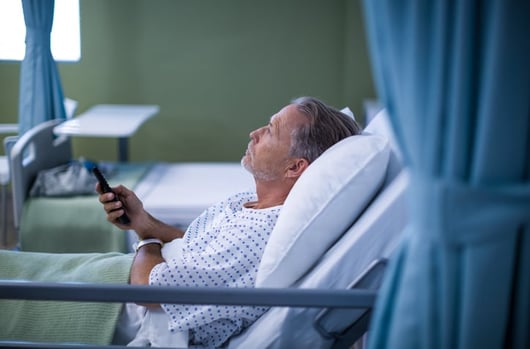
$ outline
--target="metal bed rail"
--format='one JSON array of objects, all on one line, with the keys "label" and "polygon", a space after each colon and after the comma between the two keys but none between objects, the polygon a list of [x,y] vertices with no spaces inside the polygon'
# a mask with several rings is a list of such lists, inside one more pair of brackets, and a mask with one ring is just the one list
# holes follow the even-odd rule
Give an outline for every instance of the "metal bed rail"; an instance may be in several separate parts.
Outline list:
[{"label": "metal bed rail", "polygon": [[262,306],[313,307],[358,308],[372,308],[376,295],[376,291],[355,289],[345,290],[337,289],[333,290],[290,288],[245,288],[181,287],[144,286],[80,283],[55,283],[2,280],[0,284],[0,299],[52,300],[73,301],[118,302],[185,304],[251,305]]},{"label": "metal bed rail", "polygon": [[[244,305],[276,307],[355,308],[372,309],[376,298],[376,290],[358,289],[337,289],[269,288],[219,288],[205,287],[199,288],[189,287],[138,286],[118,284],[68,283],[33,282],[14,280],[0,280],[0,299],[58,301],[116,302],[121,303],[131,302],[142,303],[193,304]],[[0,348],[52,348],[115,349],[127,347],[118,345],[102,345],[71,343],[59,343],[0,340]]]}]

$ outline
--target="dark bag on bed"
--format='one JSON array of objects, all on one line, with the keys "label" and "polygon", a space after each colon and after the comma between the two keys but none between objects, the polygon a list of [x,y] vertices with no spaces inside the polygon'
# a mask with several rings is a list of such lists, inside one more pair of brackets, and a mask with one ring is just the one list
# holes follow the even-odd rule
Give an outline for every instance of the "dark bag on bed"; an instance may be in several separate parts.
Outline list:
[{"label": "dark bag on bed", "polygon": [[88,169],[87,162],[82,160],[75,160],[63,165],[45,170],[39,172],[30,192],[30,197],[45,196],[68,196],[79,195],[96,194],[95,187],[97,181]]}]

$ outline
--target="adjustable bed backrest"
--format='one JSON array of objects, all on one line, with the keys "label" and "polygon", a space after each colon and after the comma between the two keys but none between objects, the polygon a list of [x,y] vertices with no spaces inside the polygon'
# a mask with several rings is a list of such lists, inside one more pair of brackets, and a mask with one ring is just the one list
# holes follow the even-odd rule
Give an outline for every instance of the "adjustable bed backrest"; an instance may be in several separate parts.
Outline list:
[{"label": "adjustable bed backrest", "polygon": [[385,109],[383,109],[377,113],[363,131],[363,133],[380,135],[386,138],[390,145],[390,153],[386,176],[383,185],[384,188],[393,180],[397,177],[403,168],[402,154],[401,153],[391,126],[389,118]]},{"label": "adjustable bed backrest", "polygon": [[53,134],[53,128],[62,120],[52,120],[40,124],[25,132],[16,142],[12,147],[10,153],[10,166],[12,182],[14,220],[15,229],[19,227],[22,210],[24,203],[27,198],[32,185],[39,171],[55,167],[66,163],[71,160],[72,156],[70,139],[66,137],[58,137]]}]

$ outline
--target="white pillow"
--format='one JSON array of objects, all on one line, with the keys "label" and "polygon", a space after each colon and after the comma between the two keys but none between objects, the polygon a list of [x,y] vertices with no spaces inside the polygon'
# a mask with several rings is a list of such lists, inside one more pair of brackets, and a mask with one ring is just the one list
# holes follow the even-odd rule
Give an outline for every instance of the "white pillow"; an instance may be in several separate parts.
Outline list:
[{"label": "white pillow", "polygon": [[383,182],[389,157],[389,145],[385,138],[375,135],[359,135],[349,137],[339,142],[327,150],[308,167],[293,187],[285,202],[264,252],[257,274],[256,287],[289,287],[302,276],[351,225],[375,195]]},{"label": "white pillow", "polygon": [[349,107],[343,107],[345,108],[341,109],[341,112],[346,115],[350,117],[354,120],[356,120],[354,114]]},{"label": "white pillow", "polygon": [[395,178],[399,174],[403,167],[404,160],[400,150],[386,109],[383,109],[377,113],[363,131],[364,134],[376,134],[385,137],[389,142],[391,150],[390,158],[384,185],[387,184]]}]

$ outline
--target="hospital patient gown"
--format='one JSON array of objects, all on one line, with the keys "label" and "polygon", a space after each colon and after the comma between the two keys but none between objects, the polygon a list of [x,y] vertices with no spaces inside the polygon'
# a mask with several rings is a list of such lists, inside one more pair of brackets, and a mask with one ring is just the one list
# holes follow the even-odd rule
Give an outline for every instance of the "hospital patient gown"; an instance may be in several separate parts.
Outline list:
[{"label": "hospital patient gown", "polygon": [[[254,193],[242,193],[233,196],[222,202],[209,208],[190,225],[182,241],[182,249],[176,256],[154,267],[150,274],[150,285],[200,287],[254,287],[258,267],[267,242],[279,214],[281,206],[264,209],[250,209],[243,206],[246,202],[257,200]],[[192,305],[165,304],[161,306],[169,316],[169,330],[174,331],[189,331],[190,344],[198,344],[210,347],[219,347],[232,335],[238,333],[265,312],[267,308],[263,307],[242,306]]]}]

